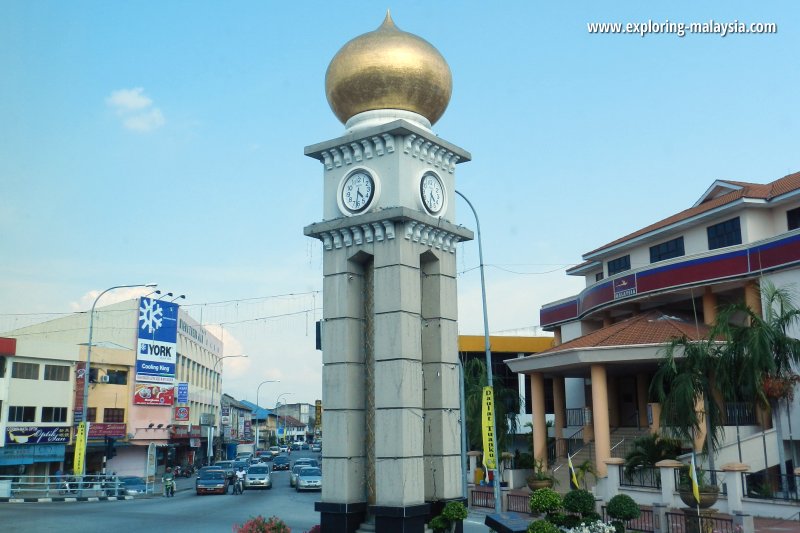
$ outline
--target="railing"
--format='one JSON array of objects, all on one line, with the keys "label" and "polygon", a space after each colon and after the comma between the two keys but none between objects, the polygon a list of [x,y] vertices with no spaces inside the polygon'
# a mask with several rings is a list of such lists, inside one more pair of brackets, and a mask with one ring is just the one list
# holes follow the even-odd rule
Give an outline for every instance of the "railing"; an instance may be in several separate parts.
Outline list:
[{"label": "railing", "polygon": [[494,491],[490,489],[476,488],[472,491],[470,505],[471,507],[495,509]]},{"label": "railing", "polygon": [[30,497],[71,497],[94,496],[121,496],[125,494],[125,489],[124,485],[117,476],[93,475],[87,475],[82,477],[64,476],[37,476],[29,475],[21,476],[1,475],[0,484],[4,485],[3,481],[8,481],[10,486],[9,496],[13,498]]},{"label": "railing", "polygon": [[[723,471],[711,470],[705,470],[697,468],[698,484],[702,486],[716,486],[720,494],[727,494],[727,485],[720,480],[726,475]],[[688,468],[678,468],[674,470],[675,487],[678,487],[690,485],[691,482],[688,476]]]},{"label": "railing", "polygon": [[630,472],[623,465],[619,465],[619,472],[620,486],[661,489],[661,478],[660,469],[653,467],[642,467],[634,469]]},{"label": "railing", "polygon": [[716,517],[681,513],[674,513],[666,512],[666,533],[737,533],[737,530],[733,523],[733,520],[729,518]]},{"label": "railing", "polygon": [[783,476],[780,474],[773,474],[762,471],[754,474],[742,473],[743,483],[743,493],[746,497],[760,499],[774,500],[796,502],[800,502],[800,494],[798,494],[798,477],[793,475]]},{"label": "railing", "polygon": [[[639,518],[629,520],[624,523],[626,531],[636,531],[646,533],[654,533],[655,529],[654,513],[652,509],[641,508]],[[607,523],[612,520],[607,514],[605,505],[601,510],[603,521]]]},{"label": "railing", "polygon": [[516,494],[509,492],[507,496],[507,503],[508,511],[513,512],[517,512],[526,514],[530,514],[530,494]]},{"label": "railing", "polygon": [[584,407],[580,408],[572,408],[566,410],[566,426],[585,426],[591,423],[591,409]]},{"label": "railing", "polygon": [[755,408],[754,404],[745,402],[725,402],[724,406],[725,412],[725,421],[726,425],[756,425],[757,423]]},{"label": "railing", "polygon": [[583,428],[580,428],[567,437],[556,439],[548,445],[548,462],[553,463],[559,457],[564,457],[568,454],[573,455],[579,450],[585,446],[583,439]]}]

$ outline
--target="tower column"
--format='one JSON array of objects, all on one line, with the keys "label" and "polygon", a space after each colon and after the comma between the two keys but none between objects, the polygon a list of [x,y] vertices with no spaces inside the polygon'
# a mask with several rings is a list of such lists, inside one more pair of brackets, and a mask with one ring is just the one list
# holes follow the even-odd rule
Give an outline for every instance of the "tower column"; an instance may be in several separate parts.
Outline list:
[{"label": "tower column", "polygon": [[591,381],[593,416],[593,423],[595,443],[595,466],[598,478],[607,476],[607,466],[605,462],[610,456],[610,439],[608,393],[607,375],[605,366],[601,364],[595,364],[591,366]]},{"label": "tower column", "polygon": [[563,376],[557,376],[553,378],[554,421],[554,431],[556,439],[560,439],[563,438],[563,430],[566,426],[566,406],[565,383]]},{"label": "tower column", "polygon": [[546,466],[547,462],[547,433],[545,411],[544,377],[541,372],[535,372],[531,374],[531,392],[533,423],[533,451],[534,459],[543,461]]}]

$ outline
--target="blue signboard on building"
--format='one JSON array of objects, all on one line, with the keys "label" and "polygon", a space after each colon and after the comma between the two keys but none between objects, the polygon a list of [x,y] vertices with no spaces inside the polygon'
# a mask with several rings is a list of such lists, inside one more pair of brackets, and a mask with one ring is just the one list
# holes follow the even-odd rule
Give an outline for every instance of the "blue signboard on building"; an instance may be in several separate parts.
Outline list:
[{"label": "blue signboard on building", "polygon": [[177,403],[189,403],[189,384],[186,382],[179,382],[177,389]]},{"label": "blue signboard on building", "polygon": [[177,357],[178,305],[171,302],[148,298],[141,298],[137,323],[138,339],[137,348],[136,381],[143,382],[170,384],[174,383]]}]

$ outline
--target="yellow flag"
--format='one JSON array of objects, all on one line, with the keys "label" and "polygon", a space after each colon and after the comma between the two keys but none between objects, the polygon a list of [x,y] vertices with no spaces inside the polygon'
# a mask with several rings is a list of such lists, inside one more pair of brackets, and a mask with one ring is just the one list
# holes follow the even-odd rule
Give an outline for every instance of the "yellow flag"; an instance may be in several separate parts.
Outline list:
[{"label": "yellow flag", "polygon": [[689,474],[691,480],[692,486],[692,491],[695,499],[698,503],[700,502],[699,485],[698,487],[695,459],[694,453],[692,453],[691,460],[691,464]]},{"label": "yellow flag", "polygon": [[487,386],[483,388],[482,414],[484,459],[484,463],[489,470],[496,469],[496,458],[495,437],[493,433],[493,418],[494,414],[493,399],[493,389]]},{"label": "yellow flag", "polygon": [[568,465],[570,473],[570,484],[573,489],[579,489],[576,473],[572,463],[571,458],[568,453]]}]

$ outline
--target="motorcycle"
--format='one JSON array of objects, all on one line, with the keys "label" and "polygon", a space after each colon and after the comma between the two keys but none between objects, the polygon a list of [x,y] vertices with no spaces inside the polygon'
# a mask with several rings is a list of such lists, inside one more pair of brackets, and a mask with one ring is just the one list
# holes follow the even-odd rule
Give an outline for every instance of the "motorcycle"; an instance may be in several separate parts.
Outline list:
[{"label": "motorcycle", "polygon": [[164,481],[164,497],[174,497],[175,489],[175,480],[172,478],[165,478]]},{"label": "motorcycle", "polygon": [[234,482],[233,491],[234,496],[235,495],[239,495],[243,494],[243,479],[239,477],[238,476]]}]

